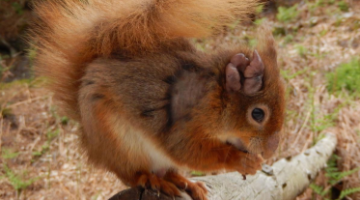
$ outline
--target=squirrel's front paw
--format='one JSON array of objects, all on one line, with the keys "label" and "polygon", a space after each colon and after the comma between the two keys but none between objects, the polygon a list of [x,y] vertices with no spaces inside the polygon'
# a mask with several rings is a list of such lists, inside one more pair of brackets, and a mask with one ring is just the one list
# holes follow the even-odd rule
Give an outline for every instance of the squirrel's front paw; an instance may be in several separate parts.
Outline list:
[{"label": "squirrel's front paw", "polygon": [[251,154],[252,153],[238,151],[236,154],[238,155],[236,156],[235,156],[227,163],[231,166],[228,167],[231,168],[235,170],[244,175],[248,175],[248,174],[252,175],[256,173],[257,170],[261,169],[261,168],[263,161],[263,157],[262,159],[261,155]]},{"label": "squirrel's front paw", "polygon": [[241,157],[239,161],[239,166],[237,167],[237,171],[245,175],[249,174],[251,175],[255,174],[257,170],[261,169],[262,164],[264,160],[263,159],[260,155],[250,154],[251,153],[246,153],[245,156]]}]

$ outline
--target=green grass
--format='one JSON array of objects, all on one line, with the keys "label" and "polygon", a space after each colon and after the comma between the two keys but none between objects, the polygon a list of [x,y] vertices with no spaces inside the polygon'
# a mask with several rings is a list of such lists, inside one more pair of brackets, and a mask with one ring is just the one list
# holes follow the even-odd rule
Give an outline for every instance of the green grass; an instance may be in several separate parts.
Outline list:
[{"label": "green grass", "polygon": [[325,29],[321,31],[320,34],[321,37],[325,36],[328,32],[328,31],[329,30]]},{"label": "green grass", "polygon": [[10,183],[12,186],[17,192],[19,194],[24,190],[27,188],[37,180],[39,179],[39,177],[31,178],[29,179],[24,177],[27,177],[27,172],[25,171],[19,174],[18,174],[13,171],[5,164],[3,164],[3,167],[5,174],[4,178],[7,178]]},{"label": "green grass", "polygon": [[254,22],[255,25],[260,26],[265,22],[263,21],[267,21],[266,20],[265,18],[259,18],[261,19],[256,19]]},{"label": "green grass", "polygon": [[191,171],[191,176],[205,176],[206,174],[202,172],[198,171]]},{"label": "green grass", "polygon": [[[330,186],[330,187],[325,188],[315,184],[314,183],[310,184],[310,188],[312,189],[314,193],[322,197],[322,199],[326,200],[330,200],[332,196],[331,193],[331,189],[341,182],[344,178],[359,171],[360,167],[358,167],[348,171],[344,171],[340,172],[337,166],[337,164],[339,157],[335,155],[333,155],[329,160],[325,169],[325,176],[327,177],[327,181]],[[347,196],[357,192],[360,192],[360,187],[356,187],[358,188],[351,188],[344,190],[341,191],[339,196],[334,200],[341,200]]]},{"label": "green grass", "polygon": [[[336,107],[331,113],[325,114],[324,114],[320,111],[319,110],[319,106],[315,104],[313,98],[315,90],[311,90],[311,94],[309,96],[309,103],[311,107],[311,111],[310,115],[309,126],[310,130],[316,133],[320,133],[326,129],[332,127],[334,127],[336,123],[336,120],[341,109],[342,108],[348,104],[348,102],[346,101]],[[316,144],[317,140],[318,139],[314,138],[313,144]]]},{"label": "green grass", "polygon": [[35,160],[35,158],[38,158],[47,153],[50,149],[51,141],[57,137],[58,137],[59,133],[60,133],[60,129],[58,128],[54,129],[56,130],[48,130],[46,134],[47,141],[43,144],[40,150],[32,152],[33,158],[32,162],[36,161]]},{"label": "green grass", "polygon": [[310,12],[312,13],[317,10],[319,10],[320,7],[322,7],[334,4],[335,0],[323,0],[309,1],[307,0],[306,3],[308,7]]},{"label": "green grass", "polygon": [[349,4],[348,6],[347,2],[343,1],[339,1],[337,4],[338,8],[342,11],[344,12],[348,12],[349,10]]},{"label": "green grass", "polygon": [[292,42],[293,42],[294,38],[295,37],[291,34],[287,34],[284,38],[283,44],[286,45],[284,44],[288,44]]},{"label": "green grass", "polygon": [[264,8],[264,4],[260,4],[262,5],[257,6],[255,10],[256,13],[259,14],[263,12]]},{"label": "green grass", "polygon": [[351,97],[352,96],[359,97],[360,95],[360,58],[353,58],[350,62],[342,64],[333,71],[326,74],[326,77],[328,84],[327,88],[330,93],[337,94],[341,93],[344,90],[348,91]]},{"label": "green grass", "polygon": [[60,131],[59,127],[58,129],[52,131],[52,130],[47,132],[47,134],[46,135],[49,142],[59,135]]},{"label": "green grass", "polygon": [[70,119],[68,117],[64,116],[62,117],[61,117],[60,121],[62,125],[65,125],[69,123]]},{"label": "green grass", "polygon": [[287,81],[291,81],[290,80],[295,78],[296,77],[305,73],[308,72],[309,69],[308,68],[304,68],[304,69],[297,71],[294,73],[292,73],[286,70],[280,69],[280,73],[283,78]]},{"label": "green grass", "polygon": [[296,45],[296,49],[299,55],[304,58],[306,57],[308,50],[305,46],[301,45]]},{"label": "green grass", "polygon": [[[307,72],[308,68],[305,68],[305,69],[297,71],[298,72],[293,73],[286,70],[280,69],[281,78],[282,76],[286,82],[289,82],[294,78],[298,76]],[[286,91],[285,93],[286,99],[288,99],[290,98],[290,94],[293,90],[293,87],[289,85],[289,87],[286,87]],[[288,109],[289,113],[287,114],[291,114],[296,116],[297,113],[291,113]]]},{"label": "green grass", "polygon": [[[318,134],[325,130],[326,129],[335,126],[335,122],[338,117],[341,108],[348,104],[348,102],[346,101],[339,105],[330,113],[326,114],[320,110],[320,106],[316,103],[314,98],[316,90],[311,83],[312,83],[315,76],[315,74],[319,73],[320,72],[316,70],[310,72],[307,77],[303,78],[306,80],[307,78],[309,84],[307,85],[308,93],[308,99],[306,103],[306,104],[309,108],[310,112],[309,125],[310,130]],[[312,139],[314,139],[313,144],[315,144],[318,139],[316,137]],[[317,136],[320,137],[322,136]]]},{"label": "green grass", "polygon": [[16,86],[17,85],[30,85],[28,86],[32,87],[32,81],[34,80],[30,79],[22,79],[18,80],[15,80],[11,82],[7,83],[1,83],[0,81],[0,90],[12,88]]},{"label": "green grass", "polygon": [[33,157],[37,158],[40,157],[50,150],[50,146],[49,142],[47,142],[43,145],[42,145],[41,149],[38,151],[36,151],[32,152]]},{"label": "green grass", "polygon": [[294,21],[298,16],[299,15],[298,6],[296,3],[294,6],[288,8],[280,6],[278,9],[278,14],[277,12],[276,18],[281,22],[287,22]]},{"label": "green grass", "polygon": [[1,157],[4,159],[11,159],[16,158],[19,154],[19,152],[15,152],[15,151],[9,148],[2,148]]}]

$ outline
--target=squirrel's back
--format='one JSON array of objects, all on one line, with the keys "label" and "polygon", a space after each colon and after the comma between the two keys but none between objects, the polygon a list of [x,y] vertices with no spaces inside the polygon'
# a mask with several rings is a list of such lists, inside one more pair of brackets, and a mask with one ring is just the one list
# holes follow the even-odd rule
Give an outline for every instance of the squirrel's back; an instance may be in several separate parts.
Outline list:
[{"label": "squirrel's back", "polygon": [[78,109],[77,96],[79,85],[79,80],[83,75],[85,66],[94,59],[100,57],[108,57],[115,53],[124,57],[134,57],[143,55],[153,51],[162,51],[166,49],[177,48],[185,38],[196,38],[208,36],[216,32],[235,19],[242,19],[256,5],[256,1],[252,0],[227,1],[221,0],[141,0],[137,1],[127,0],[111,0],[107,1],[99,0],[65,0],[59,1],[52,0],[33,4],[38,17],[31,33],[31,38],[37,53],[35,65],[39,74],[48,77],[51,82],[49,87],[55,94],[55,98],[61,101],[67,114],[78,120]]}]

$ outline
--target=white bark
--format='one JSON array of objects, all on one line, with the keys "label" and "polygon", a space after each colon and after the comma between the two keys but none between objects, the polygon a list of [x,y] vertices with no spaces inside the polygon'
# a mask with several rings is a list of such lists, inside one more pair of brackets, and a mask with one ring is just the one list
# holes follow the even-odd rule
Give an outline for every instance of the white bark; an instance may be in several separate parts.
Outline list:
[{"label": "white bark", "polygon": [[274,163],[272,167],[268,166],[264,169],[253,176],[247,176],[245,181],[243,180],[242,175],[236,172],[210,176],[193,178],[194,181],[201,181],[205,183],[209,190],[209,199],[212,200],[293,200],[307,188],[312,180],[321,169],[326,166],[327,161],[330,157],[336,146],[337,140],[336,136],[329,132],[325,137],[318,142],[315,146],[294,157],[280,160]]}]

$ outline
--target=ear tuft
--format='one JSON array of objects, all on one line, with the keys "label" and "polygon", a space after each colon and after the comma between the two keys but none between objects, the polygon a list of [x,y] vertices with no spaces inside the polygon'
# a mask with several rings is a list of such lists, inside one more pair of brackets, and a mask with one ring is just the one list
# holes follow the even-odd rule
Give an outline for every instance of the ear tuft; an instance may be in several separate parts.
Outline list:
[{"label": "ear tuft", "polygon": [[275,61],[277,56],[276,44],[274,40],[272,32],[270,28],[266,26],[259,27],[257,39],[258,37],[258,42],[256,48],[257,49],[258,49],[261,55],[266,56],[270,58],[275,58]]}]

